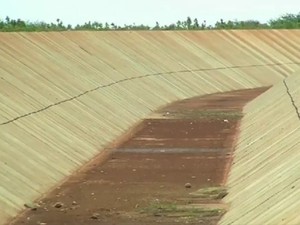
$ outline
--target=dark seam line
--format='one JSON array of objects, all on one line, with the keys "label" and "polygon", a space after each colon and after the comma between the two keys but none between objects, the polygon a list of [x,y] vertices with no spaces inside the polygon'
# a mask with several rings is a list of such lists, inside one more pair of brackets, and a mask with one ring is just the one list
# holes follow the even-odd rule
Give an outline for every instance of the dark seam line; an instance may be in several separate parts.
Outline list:
[{"label": "dark seam line", "polygon": [[283,80],[283,84],[285,85],[287,93],[289,96],[291,100],[291,102],[293,106],[295,109],[298,119],[300,120],[300,114],[299,109],[296,104],[293,98],[289,88],[286,82],[286,80]]},{"label": "dark seam line", "polygon": [[[270,66],[292,65],[300,65],[300,62],[291,62],[289,63],[275,63],[259,65],[237,66],[226,67],[210,68],[203,69],[187,70],[175,71],[156,73],[152,74],[148,74],[140,76],[127,78],[116,81],[105,85],[101,85],[95,88],[88,90],[70,98],[63,100],[53,104],[47,106],[41,109],[19,116],[7,121],[0,124],[0,126],[8,124],[25,117],[44,111],[50,108],[61,104],[67,102],[71,101],[89,93],[99,90],[99,89],[109,87],[114,85],[117,84],[132,80],[146,78],[146,77],[155,76],[168,75],[178,73],[196,72],[207,71],[214,71],[230,69],[241,68],[263,67]],[[297,108],[292,100],[293,103],[295,108],[296,108],[299,119],[300,119],[300,115]],[[292,99],[291,95],[290,96]]]}]

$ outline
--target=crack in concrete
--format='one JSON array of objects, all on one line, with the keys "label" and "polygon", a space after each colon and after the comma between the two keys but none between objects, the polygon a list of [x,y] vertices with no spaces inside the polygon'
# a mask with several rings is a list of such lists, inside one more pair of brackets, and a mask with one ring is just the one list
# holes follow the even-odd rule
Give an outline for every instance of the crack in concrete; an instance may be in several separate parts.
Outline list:
[{"label": "crack in concrete", "polygon": [[[102,85],[100,85],[92,89],[88,90],[70,98],[51,104],[45,107],[38,110],[27,113],[6,121],[1,123],[0,122],[0,126],[6,125],[28,116],[41,112],[53,107],[76,99],[87,94],[98,90],[104,88],[108,87],[121,83],[133,80],[140,79],[153,76],[161,76],[174,74],[179,73],[199,72],[204,71],[214,71],[230,69],[244,68],[263,67],[272,66],[293,65],[300,65],[300,62],[291,62],[287,63],[273,63],[256,65],[238,66],[223,67],[213,68],[205,68],[192,70],[188,70],[174,71],[157,73],[149,74],[144,75],[135,77],[131,77],[119,80],[108,84]],[[298,116],[300,120],[299,112]]]},{"label": "crack in concrete", "polygon": [[285,79],[284,78],[283,83],[286,89],[287,93],[289,96],[291,100],[291,102],[293,106],[295,109],[298,119],[300,120],[300,114],[299,109],[296,104],[289,88],[287,84]]}]

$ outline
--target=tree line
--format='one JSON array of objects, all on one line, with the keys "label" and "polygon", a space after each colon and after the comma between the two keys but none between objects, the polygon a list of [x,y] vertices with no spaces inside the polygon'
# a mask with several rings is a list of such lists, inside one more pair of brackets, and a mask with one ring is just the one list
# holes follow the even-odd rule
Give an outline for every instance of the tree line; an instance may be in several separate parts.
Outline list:
[{"label": "tree line", "polygon": [[75,26],[69,25],[71,24],[66,25],[58,18],[55,23],[35,22],[25,21],[21,19],[12,19],[7,16],[4,20],[0,20],[0,31],[5,32],[9,32],[24,31],[28,32],[39,31],[55,31],[78,30],[93,30],[97,31],[110,30],[209,30],[216,29],[214,30],[225,29],[300,29],[300,12],[297,14],[286,14],[275,19],[271,19],[266,23],[262,23],[256,20],[252,20],[238,21],[239,20],[231,21],[232,20],[225,21],[221,19],[214,24],[216,25],[207,25],[205,20],[200,23],[197,18],[193,19],[191,17],[187,17],[187,19],[182,21],[178,20],[178,22],[167,25],[160,25],[159,22],[156,22],[155,26],[151,27],[150,26],[141,24],[139,25],[134,24],[130,25],[126,25],[121,26],[114,23],[110,23],[92,22],[90,21],[83,24],[79,24]]}]

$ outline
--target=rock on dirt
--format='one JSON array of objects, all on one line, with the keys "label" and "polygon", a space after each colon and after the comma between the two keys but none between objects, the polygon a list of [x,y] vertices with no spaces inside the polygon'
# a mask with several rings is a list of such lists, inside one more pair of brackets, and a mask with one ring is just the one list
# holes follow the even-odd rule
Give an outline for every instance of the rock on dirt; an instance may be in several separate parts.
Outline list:
[{"label": "rock on dirt", "polygon": [[186,183],[185,186],[185,188],[191,188],[192,187],[191,183]]},{"label": "rock on dirt", "polygon": [[98,213],[93,213],[91,217],[91,219],[95,219],[93,220],[99,219],[100,214]]},{"label": "rock on dirt", "polygon": [[61,208],[63,205],[63,203],[61,202],[57,202],[52,206],[55,208]]},{"label": "rock on dirt", "polygon": [[74,201],[73,200],[72,205],[77,205],[77,203],[78,202]]}]

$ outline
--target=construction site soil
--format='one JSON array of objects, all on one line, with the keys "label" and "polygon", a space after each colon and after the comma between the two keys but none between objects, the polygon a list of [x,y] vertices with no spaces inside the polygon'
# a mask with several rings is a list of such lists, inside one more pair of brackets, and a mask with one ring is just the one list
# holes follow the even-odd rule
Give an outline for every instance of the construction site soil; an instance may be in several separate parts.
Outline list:
[{"label": "construction site soil", "polygon": [[238,133],[240,121],[243,115],[242,110],[245,104],[267,90],[267,88],[254,89],[235,91],[198,97],[177,102],[162,109],[147,118],[128,134],[126,139],[121,141],[116,148],[108,149],[94,159],[87,165],[68,179],[61,185],[35,203],[25,203],[29,209],[13,220],[11,225],[32,225],[36,224],[45,225],[114,225],[144,225],[161,224],[165,225],[182,224],[198,224],[212,225],[218,223],[228,206],[222,203],[222,198],[227,195],[226,180],[229,172],[233,157],[234,146]]}]

